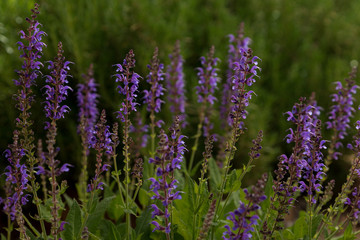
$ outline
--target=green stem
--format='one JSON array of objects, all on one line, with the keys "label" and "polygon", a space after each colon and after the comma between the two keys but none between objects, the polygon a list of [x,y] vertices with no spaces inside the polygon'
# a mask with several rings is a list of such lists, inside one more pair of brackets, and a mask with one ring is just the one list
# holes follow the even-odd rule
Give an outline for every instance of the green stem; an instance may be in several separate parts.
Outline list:
[{"label": "green stem", "polygon": [[200,119],[197,128],[197,132],[195,136],[194,135],[195,141],[195,142],[192,148],[192,150],[189,164],[188,169],[188,171],[191,175],[191,172],[194,160],[195,154],[197,150],[198,146],[198,142],[201,135],[201,132],[204,120],[204,109],[203,107],[200,113]]},{"label": "green stem", "polygon": [[90,200],[88,204],[85,212],[84,221],[82,223],[80,230],[76,239],[81,239],[81,235],[83,232],[87,222],[89,216],[89,212],[91,209],[92,203],[93,205],[94,194],[96,190],[93,190],[91,193],[91,195]]},{"label": "green stem", "polygon": [[22,214],[23,217],[27,224],[36,236],[36,237],[40,237],[41,235],[33,226],[29,220],[28,220],[24,214]]},{"label": "green stem", "polygon": [[11,221],[11,219],[10,214],[6,215],[8,216],[8,221],[7,236],[7,240],[11,240],[11,234],[13,227]]},{"label": "green stem", "polygon": [[122,192],[123,192],[123,187],[120,180],[118,171],[116,158],[116,154],[114,154],[113,158],[115,173],[116,181],[117,183],[120,196],[121,199],[124,204],[124,200]]}]

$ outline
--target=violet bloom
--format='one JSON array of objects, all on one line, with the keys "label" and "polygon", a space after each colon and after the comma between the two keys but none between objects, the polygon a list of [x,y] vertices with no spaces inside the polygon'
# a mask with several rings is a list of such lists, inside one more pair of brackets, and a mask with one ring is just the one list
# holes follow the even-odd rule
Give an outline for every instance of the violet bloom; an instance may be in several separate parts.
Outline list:
[{"label": "violet bloom", "polygon": [[229,123],[233,128],[242,130],[244,129],[244,125],[242,120],[246,118],[247,114],[246,108],[249,104],[249,101],[254,93],[253,91],[247,91],[245,87],[251,86],[255,81],[255,77],[258,77],[257,72],[259,70],[261,70],[258,65],[259,58],[255,56],[252,56],[252,52],[250,48],[246,51],[244,48],[240,48],[240,54],[241,58],[237,61],[233,63],[234,74],[232,77],[232,92],[231,101],[233,105],[230,112],[230,116]]},{"label": "violet bloom", "polygon": [[9,161],[9,165],[5,169],[6,181],[11,183],[9,191],[7,191],[7,199],[4,200],[4,205],[3,209],[5,213],[9,215],[12,221],[16,220],[20,230],[21,234],[26,235],[26,230],[24,226],[24,221],[22,211],[22,205],[25,205],[29,201],[28,197],[31,195],[23,193],[27,190],[28,180],[28,171],[26,166],[20,162],[25,155],[24,150],[20,147],[19,132],[15,129],[13,139],[14,140],[13,144],[9,145],[9,149],[5,150],[4,154],[6,159]]},{"label": "violet bloom", "polygon": [[220,110],[220,114],[221,118],[225,123],[222,125],[226,126],[230,120],[228,118],[229,114],[231,110],[231,97],[233,93],[233,88],[232,90],[233,82],[233,75],[235,74],[234,69],[234,63],[239,62],[242,57],[241,52],[247,52],[249,48],[249,45],[251,41],[248,37],[244,38],[244,24],[242,23],[239,28],[238,33],[236,37],[230,33],[229,38],[228,63],[227,79],[223,87],[223,91]]},{"label": "violet bloom", "polygon": [[117,113],[118,114],[117,118],[120,118],[121,122],[125,122],[131,112],[132,111],[136,111],[136,105],[139,105],[135,102],[136,100],[139,81],[140,76],[132,70],[135,66],[135,62],[133,50],[130,50],[123,62],[123,64],[116,64],[117,68],[116,72],[118,73],[114,75],[116,77],[115,81],[121,84],[117,86],[118,92],[126,97],[122,103],[120,109]]},{"label": "violet bloom", "polygon": [[104,184],[101,180],[101,174],[109,170],[110,164],[104,164],[102,159],[104,154],[110,155],[113,153],[111,135],[108,124],[106,126],[106,117],[105,110],[102,110],[99,122],[95,125],[93,133],[89,143],[91,147],[95,149],[97,153],[96,156],[96,166],[95,175],[91,182],[88,186],[88,193],[95,189],[99,189],[103,190],[103,186]]},{"label": "violet bloom", "polygon": [[[46,76],[46,81],[47,85],[44,86],[45,90],[45,95],[46,99],[44,108],[46,117],[54,121],[64,117],[64,114],[71,109],[66,105],[62,105],[62,102],[66,99],[69,90],[72,91],[72,89],[68,86],[68,82],[67,78],[71,76],[67,73],[70,70],[69,65],[72,62],[66,61],[63,55],[62,43],[59,41],[58,48],[58,52],[57,56],[54,62],[49,60],[49,67],[48,67],[51,71],[50,75]],[[49,123],[47,123],[47,128],[49,127]]]},{"label": "violet bloom", "polygon": [[156,46],[154,53],[151,63],[151,64],[147,66],[150,71],[149,75],[147,77],[147,81],[150,85],[150,90],[144,90],[144,103],[147,104],[147,110],[152,113],[154,112],[158,113],[161,109],[161,105],[164,101],[160,98],[164,93],[165,90],[160,82],[164,80],[164,75],[163,71],[164,65],[160,63],[159,59],[158,58],[158,49]]},{"label": "violet bloom", "polygon": [[151,183],[150,188],[155,195],[151,198],[161,200],[162,205],[161,207],[154,204],[152,206],[153,210],[152,214],[153,218],[156,216],[160,216],[164,219],[164,223],[162,224],[156,221],[151,222],[155,227],[154,231],[159,230],[164,231],[168,234],[170,231],[170,215],[171,208],[169,208],[171,202],[177,199],[181,199],[180,191],[176,191],[178,181],[174,177],[174,171],[177,169],[181,169],[181,163],[183,160],[183,155],[186,150],[183,141],[184,136],[180,134],[179,118],[176,118],[174,126],[170,128],[170,137],[161,129],[159,137],[160,137],[159,146],[157,150],[157,157],[149,159],[149,162],[157,166],[156,173],[156,178],[150,178]]},{"label": "violet bloom", "polygon": [[354,189],[352,192],[352,198],[346,198],[345,203],[343,204],[350,206],[351,210],[348,216],[354,222],[359,222],[360,220],[360,192],[357,187],[354,187]]},{"label": "violet bloom", "polygon": [[198,96],[198,102],[200,103],[213,105],[216,100],[215,96],[214,98],[214,93],[217,88],[217,84],[219,80],[219,78],[217,74],[217,70],[216,66],[219,60],[219,59],[214,57],[215,48],[212,46],[208,55],[207,60],[205,57],[201,57],[200,59],[202,67],[197,68],[198,72],[197,75],[199,80],[198,83],[199,84],[196,88],[196,92]]},{"label": "violet bloom", "polygon": [[85,135],[84,138],[88,141],[91,137],[91,133],[96,123],[97,117],[99,112],[97,108],[97,104],[99,95],[97,93],[97,85],[93,77],[93,65],[91,64],[87,74],[84,74],[83,77],[85,81],[84,83],[78,84],[77,98],[79,110],[79,130],[81,135]]},{"label": "violet bloom", "polygon": [[[26,18],[27,21],[30,25],[26,32],[22,30],[19,32],[20,36],[25,42],[20,41],[16,44],[18,44],[18,48],[22,54],[20,56],[23,60],[22,69],[17,72],[20,78],[14,81],[15,85],[20,87],[20,88],[15,96],[16,101],[18,102],[16,106],[21,111],[26,113],[29,109],[31,104],[34,100],[34,96],[32,94],[31,86],[36,84],[35,80],[40,74],[41,76],[40,67],[44,65],[38,60],[42,57],[42,51],[46,44],[42,42],[42,37],[47,34],[39,29],[41,25],[36,19],[39,13],[38,9],[39,5],[35,3],[35,8],[32,10],[33,14],[30,19]],[[27,113],[25,116],[23,117],[28,117]],[[17,122],[21,121],[19,118]],[[25,122],[19,124],[26,124]]]},{"label": "violet bloom", "polygon": [[355,66],[349,74],[349,78],[345,79],[345,86],[340,82],[335,82],[336,88],[337,93],[332,95],[332,101],[334,104],[331,108],[329,115],[329,121],[326,122],[327,126],[327,129],[333,129],[334,134],[330,148],[332,150],[331,154],[333,159],[337,160],[340,153],[334,151],[334,149],[339,149],[342,145],[341,141],[347,134],[347,130],[349,127],[350,119],[355,111],[353,104],[355,99],[354,96],[356,93],[359,86],[355,84],[355,80],[357,69]]},{"label": "violet bloom", "polygon": [[168,95],[168,100],[170,104],[170,110],[174,116],[180,116],[180,120],[183,124],[182,123],[182,127],[186,127],[183,125],[186,124],[185,120],[186,116],[185,111],[185,86],[183,68],[183,63],[184,61],[180,53],[180,42],[176,41],[175,47],[172,54],[169,57],[171,61],[170,65],[167,68],[166,76]]},{"label": "violet bloom", "polygon": [[243,240],[252,239],[252,234],[250,233],[254,231],[254,226],[258,225],[258,221],[259,217],[255,214],[260,208],[260,203],[266,199],[266,197],[264,194],[264,188],[266,183],[267,177],[265,173],[255,186],[252,187],[252,194],[246,189],[244,189],[245,199],[249,202],[245,203],[240,200],[240,204],[239,208],[232,212],[228,213],[227,219],[233,223],[231,228],[229,224],[224,226],[226,230],[223,234],[223,240],[235,240],[239,239]]}]

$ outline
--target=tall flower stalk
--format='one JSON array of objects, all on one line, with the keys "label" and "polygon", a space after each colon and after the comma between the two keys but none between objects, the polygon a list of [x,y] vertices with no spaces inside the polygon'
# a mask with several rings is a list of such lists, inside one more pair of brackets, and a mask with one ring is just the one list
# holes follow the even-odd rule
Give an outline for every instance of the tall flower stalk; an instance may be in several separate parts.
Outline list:
[{"label": "tall flower stalk", "polygon": [[155,127],[160,127],[163,122],[162,120],[156,121],[155,113],[159,113],[161,110],[161,104],[165,101],[161,100],[161,96],[163,95],[165,90],[161,82],[164,80],[164,75],[163,71],[164,65],[159,62],[158,55],[158,48],[156,47],[150,64],[148,68],[150,72],[147,77],[147,81],[150,85],[150,90],[144,90],[144,102],[147,106],[147,111],[150,112],[150,123],[151,135],[150,133],[151,141],[151,148],[150,157],[154,157],[155,151],[155,138],[156,136]]},{"label": "tall flower stalk", "polygon": [[186,100],[185,93],[185,86],[183,68],[183,64],[184,60],[180,52],[180,41],[177,39],[174,49],[172,53],[169,57],[171,61],[170,65],[167,67],[166,76],[166,83],[168,94],[168,101],[170,104],[170,111],[173,113],[174,121],[176,116],[179,116],[179,118],[182,123],[182,127],[185,127],[186,123],[185,104]]},{"label": "tall flower stalk", "polygon": [[[228,173],[231,166],[231,162],[234,157],[236,149],[236,144],[241,134],[244,132],[245,128],[243,120],[246,118],[247,114],[246,108],[249,104],[249,101],[254,93],[252,90],[248,91],[247,88],[251,86],[255,81],[255,77],[257,77],[257,71],[260,70],[258,63],[259,58],[252,55],[252,49],[239,48],[241,58],[233,63],[234,74],[232,77],[232,93],[231,100],[232,104],[231,111],[229,115],[229,120],[232,126],[232,130],[231,137],[227,143],[226,154],[224,166],[224,171],[220,188],[219,195],[220,200],[223,198],[224,191],[228,176]],[[217,215],[220,205],[220,201],[219,201],[217,205],[215,218],[220,218]]]},{"label": "tall flower stalk", "polygon": [[188,167],[188,171],[191,171],[198,146],[198,142],[201,135],[202,128],[204,128],[203,131],[204,136],[207,137],[210,135],[210,131],[212,127],[210,120],[211,113],[212,107],[216,99],[214,93],[217,88],[217,84],[219,80],[217,73],[218,69],[216,67],[219,59],[214,57],[216,47],[212,46],[208,54],[207,58],[201,56],[200,60],[202,67],[197,68],[198,72],[198,85],[196,88],[196,92],[198,96],[198,101],[201,105],[200,112],[199,121],[196,135],[194,136],[195,140],[194,145],[193,145]]},{"label": "tall flower stalk", "polygon": [[355,111],[353,106],[355,99],[354,95],[355,95],[359,86],[355,84],[355,80],[357,72],[357,67],[353,67],[351,72],[349,73],[349,77],[345,79],[345,85],[339,81],[335,82],[336,86],[335,88],[337,92],[334,94],[332,94],[332,102],[335,104],[331,106],[331,110],[328,117],[329,121],[326,121],[327,129],[332,129],[333,133],[328,151],[328,155],[326,161],[327,170],[333,159],[337,160],[340,153],[336,151],[343,146],[342,141],[347,134],[347,130],[350,126],[350,120],[353,115]]},{"label": "tall flower stalk", "polygon": [[70,110],[70,108],[62,103],[66,99],[68,92],[72,90],[68,85],[68,71],[70,70],[69,65],[72,62],[66,61],[63,55],[62,43],[59,41],[57,55],[54,61],[49,61],[49,69],[51,70],[50,75],[46,76],[45,95],[45,114],[49,121],[45,122],[45,129],[47,129],[47,149],[46,158],[49,171],[51,188],[50,193],[52,202],[51,209],[51,233],[55,240],[59,239],[59,234],[61,230],[59,222],[60,222],[58,211],[59,211],[60,207],[58,200],[59,190],[59,186],[55,178],[64,171],[68,171],[68,164],[64,164],[60,169],[57,168],[60,163],[56,158],[59,150],[55,147],[56,143],[57,127],[57,121],[62,118],[64,118],[64,114]]},{"label": "tall flower stalk", "polygon": [[88,174],[87,167],[88,163],[89,147],[89,142],[93,136],[93,132],[97,117],[98,113],[97,104],[98,100],[97,87],[93,75],[93,65],[91,64],[86,75],[85,73],[83,76],[85,82],[78,85],[77,98],[79,110],[79,120],[78,131],[80,135],[81,139],[82,147],[82,170],[80,174],[79,181],[78,189],[79,195],[81,201],[85,202],[87,198],[86,183],[88,179]]},{"label": "tall flower stalk", "polygon": [[43,65],[40,60],[42,56],[42,51],[46,44],[42,42],[42,37],[47,34],[40,29],[41,24],[36,20],[39,13],[39,5],[35,4],[34,9],[31,10],[32,12],[31,18],[26,18],[26,20],[30,25],[26,31],[21,30],[19,33],[22,40],[18,42],[18,48],[21,53],[20,57],[23,59],[22,69],[17,71],[19,78],[13,81],[18,88],[18,92],[13,96],[16,101],[16,107],[20,112],[19,116],[16,119],[16,126],[18,129],[19,147],[24,150],[26,156],[29,173],[29,179],[31,187],[31,192],[33,196],[35,205],[36,205],[43,236],[46,240],[46,232],[43,217],[40,206],[41,201],[37,195],[37,193],[39,186],[36,182],[34,167],[37,163],[37,159],[35,156],[34,133],[31,127],[33,122],[30,118],[31,114],[30,110],[34,101],[34,96],[32,88],[36,84],[36,80],[41,73],[40,69]]},{"label": "tall flower stalk", "polygon": [[[125,177],[124,181],[125,187],[125,197],[126,219],[126,229],[127,239],[130,239],[131,230],[130,215],[129,211],[130,205],[129,199],[130,169],[130,160],[129,143],[130,145],[129,136],[129,130],[131,123],[129,116],[131,112],[136,111],[136,107],[137,103],[135,102],[136,98],[139,81],[140,76],[132,70],[135,66],[135,62],[133,50],[130,50],[125,59],[122,65],[117,63],[117,74],[115,74],[116,80],[120,84],[117,88],[120,94],[124,95],[125,97],[118,112],[117,118],[120,118],[120,121],[124,123],[123,130],[123,142],[124,167]],[[114,159],[114,165],[119,189],[119,193],[122,197],[122,191],[117,168],[116,159]]]},{"label": "tall flower stalk", "polygon": [[[152,198],[160,201],[163,206],[159,206],[153,203],[151,206],[153,210],[152,214],[152,218],[157,218],[151,222],[155,227],[153,231],[157,230],[165,232],[167,240],[170,240],[171,224],[171,216],[172,202],[177,199],[181,199],[180,191],[176,191],[178,181],[175,178],[174,170],[181,169],[181,164],[183,160],[183,155],[186,149],[183,140],[184,136],[181,135],[180,128],[179,118],[176,118],[174,125],[169,129],[170,133],[169,137],[162,128],[159,137],[159,146],[157,150],[157,156],[149,159],[149,163],[153,164],[157,167],[156,172],[156,178],[150,178],[151,184],[150,188],[154,194]],[[163,221],[159,221],[159,217],[163,219]]]}]

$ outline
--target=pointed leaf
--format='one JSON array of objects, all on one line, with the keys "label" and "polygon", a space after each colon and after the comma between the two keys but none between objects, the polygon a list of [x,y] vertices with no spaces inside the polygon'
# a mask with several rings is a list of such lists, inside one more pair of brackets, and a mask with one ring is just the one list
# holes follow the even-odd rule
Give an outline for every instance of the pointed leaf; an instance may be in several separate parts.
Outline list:
[{"label": "pointed leaf", "polygon": [[71,207],[65,220],[67,223],[64,230],[61,234],[63,239],[70,240],[76,240],[78,236],[81,229],[82,222],[81,215],[81,211],[80,207],[75,199],[74,199]]}]

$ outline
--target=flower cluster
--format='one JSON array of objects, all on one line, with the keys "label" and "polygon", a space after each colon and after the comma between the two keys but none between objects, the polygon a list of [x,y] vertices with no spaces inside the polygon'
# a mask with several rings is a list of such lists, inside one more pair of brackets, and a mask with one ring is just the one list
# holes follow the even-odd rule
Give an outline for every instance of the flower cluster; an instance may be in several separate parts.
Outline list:
[{"label": "flower cluster", "polygon": [[244,189],[245,197],[247,203],[240,201],[240,205],[239,208],[232,212],[229,212],[227,219],[231,221],[233,226],[227,225],[224,226],[226,230],[223,234],[223,240],[235,240],[239,239],[244,240],[253,238],[251,232],[254,231],[254,225],[257,225],[259,217],[254,213],[260,209],[260,203],[266,199],[266,197],[264,194],[264,189],[267,179],[267,174],[265,174],[259,180],[256,185],[252,187],[252,191],[251,193],[246,189]]},{"label": "flower cluster", "polygon": [[232,77],[232,90],[231,101],[233,104],[232,108],[230,112],[230,116],[229,123],[233,128],[243,130],[244,128],[242,120],[246,118],[247,114],[246,108],[248,105],[254,91],[247,91],[245,86],[251,86],[255,81],[255,77],[257,77],[257,71],[260,70],[258,63],[259,58],[255,56],[252,56],[252,52],[251,49],[246,50],[244,47],[239,50],[241,56],[239,60],[234,62],[233,65],[234,74]]},{"label": "flower cluster", "polygon": [[157,166],[156,174],[157,178],[150,178],[151,184],[150,188],[155,195],[151,199],[157,199],[161,201],[164,210],[160,209],[155,203],[150,206],[153,208],[152,217],[159,216],[163,217],[165,222],[165,226],[156,221],[151,222],[155,227],[154,231],[157,230],[164,231],[168,234],[170,231],[170,224],[169,220],[170,214],[169,206],[171,202],[177,199],[181,199],[180,191],[176,191],[177,185],[177,181],[174,176],[174,171],[177,169],[181,169],[181,163],[183,160],[183,155],[186,149],[184,145],[183,136],[180,132],[179,118],[176,119],[174,126],[169,129],[170,133],[170,137],[162,129],[159,136],[160,139],[157,151],[158,155],[154,158],[150,158],[148,162]]},{"label": "flower cluster", "polygon": [[149,75],[147,77],[147,82],[151,85],[150,90],[144,90],[144,103],[147,104],[147,110],[150,112],[154,112],[158,113],[161,109],[161,105],[164,101],[159,98],[164,94],[164,89],[161,83],[164,79],[164,75],[163,71],[164,65],[160,63],[159,59],[158,58],[158,49],[156,46],[151,63],[151,64],[147,66],[150,71]]},{"label": "flower cluster", "polygon": [[345,81],[345,86],[340,81],[336,82],[335,81],[337,93],[332,95],[332,101],[334,104],[331,108],[329,115],[329,121],[326,122],[328,129],[333,129],[334,133],[330,148],[333,152],[330,152],[332,158],[336,160],[340,153],[334,151],[335,149],[339,149],[342,145],[341,141],[347,134],[347,130],[349,127],[350,119],[355,111],[353,104],[355,99],[354,96],[356,93],[359,86],[355,84],[355,79],[357,71],[357,67],[354,67]]},{"label": "flower cluster", "polygon": [[95,82],[93,75],[93,65],[91,64],[87,74],[83,75],[85,82],[77,85],[78,89],[77,94],[77,99],[79,110],[79,131],[82,135],[86,135],[85,140],[91,138],[90,134],[93,129],[94,125],[96,124],[96,120],[98,115],[97,102],[98,102],[97,98],[99,97],[97,93],[97,85]]},{"label": "flower cluster", "polygon": [[110,166],[109,164],[103,164],[102,160],[104,153],[109,155],[113,153],[112,145],[111,134],[109,130],[110,126],[106,125],[106,117],[105,110],[102,110],[99,122],[95,126],[89,143],[90,147],[94,148],[97,152],[96,159],[96,166],[95,175],[91,182],[88,186],[88,193],[95,189],[99,189],[103,190],[103,185],[104,183],[100,181],[100,177],[102,173],[107,171]]},{"label": "flower cluster", "polygon": [[135,55],[131,49],[124,59],[122,66],[121,64],[116,64],[118,74],[113,75],[116,77],[115,81],[123,84],[117,86],[119,93],[125,96],[125,101],[122,102],[120,109],[117,113],[118,114],[117,118],[121,118],[119,119],[123,122],[127,121],[125,116],[129,115],[131,111],[136,111],[136,107],[137,103],[135,101],[137,94],[138,87],[139,81],[140,76],[132,70],[135,66],[135,58],[134,60]]},{"label": "flower cluster", "polygon": [[[44,86],[45,90],[45,116],[55,121],[61,118],[64,118],[64,114],[71,109],[66,105],[60,105],[66,98],[69,90],[73,90],[68,86],[68,82],[67,78],[71,75],[68,75],[69,65],[72,62],[66,61],[63,55],[62,43],[60,41],[58,45],[58,50],[57,57],[55,57],[55,61],[49,61],[49,65],[48,67],[51,71],[50,75],[46,75],[46,81],[47,85]],[[47,123],[47,128],[49,127],[49,123]]]},{"label": "flower cluster", "polygon": [[19,32],[20,38],[26,41],[27,45],[20,41],[18,43],[18,49],[22,52],[20,56],[23,59],[22,70],[17,71],[19,78],[18,80],[14,80],[15,85],[21,87],[18,92],[15,96],[17,102],[17,107],[21,112],[27,111],[30,107],[34,99],[32,93],[31,86],[35,84],[35,81],[38,76],[41,75],[40,68],[42,64],[39,60],[42,55],[42,51],[46,44],[42,42],[42,37],[47,34],[39,29],[41,25],[36,19],[39,12],[39,5],[35,3],[35,7],[32,9],[33,15],[32,13],[31,19],[25,18],[30,25],[27,30],[27,34],[22,30]]},{"label": "flower cluster", "polygon": [[344,204],[348,205],[351,207],[351,211],[349,215],[350,219],[354,222],[358,222],[360,219],[360,192],[357,187],[355,187],[352,193],[352,195],[353,199],[347,198]]},{"label": "flower cluster", "polygon": [[19,214],[21,215],[21,210],[19,213],[19,206],[24,205],[28,202],[29,193],[24,195],[24,191],[27,189],[28,179],[28,171],[26,165],[21,163],[21,159],[25,156],[24,150],[20,148],[19,136],[19,132],[15,129],[13,138],[14,142],[13,144],[9,145],[9,149],[5,150],[4,153],[5,158],[9,161],[9,165],[5,169],[6,181],[11,182],[15,186],[12,190],[12,196],[10,196],[5,200],[4,211],[11,216],[11,220],[15,220],[15,216]]},{"label": "flower cluster", "polygon": [[239,28],[238,33],[236,37],[230,33],[229,38],[228,63],[227,78],[225,83],[223,86],[223,90],[220,111],[220,115],[224,122],[229,122],[230,120],[228,119],[230,111],[231,103],[231,98],[233,90],[232,87],[233,83],[234,67],[234,63],[240,61],[241,57],[241,52],[243,51],[247,52],[249,48],[249,45],[251,41],[248,37],[244,38],[244,24],[242,23]]},{"label": "flower cluster", "polygon": [[166,76],[168,95],[168,101],[170,104],[170,110],[175,116],[179,116],[180,120],[184,125],[185,121],[185,88],[183,68],[183,63],[184,61],[180,53],[180,41],[176,41],[175,46],[173,52],[169,57],[171,61],[170,65],[167,68]]}]

